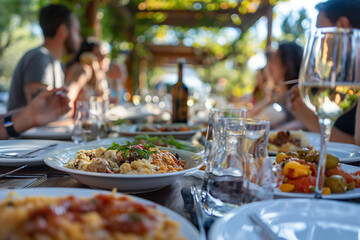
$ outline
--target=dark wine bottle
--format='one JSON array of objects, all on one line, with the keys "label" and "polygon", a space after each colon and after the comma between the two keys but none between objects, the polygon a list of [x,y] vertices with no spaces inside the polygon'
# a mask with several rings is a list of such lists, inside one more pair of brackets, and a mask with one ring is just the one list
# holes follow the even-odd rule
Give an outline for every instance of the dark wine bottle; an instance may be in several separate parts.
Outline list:
[{"label": "dark wine bottle", "polygon": [[185,63],[185,59],[180,59],[178,63],[178,80],[176,84],[172,86],[171,90],[172,98],[172,122],[175,123],[187,123],[188,108],[187,104],[188,94],[188,89],[183,82],[183,68]]}]

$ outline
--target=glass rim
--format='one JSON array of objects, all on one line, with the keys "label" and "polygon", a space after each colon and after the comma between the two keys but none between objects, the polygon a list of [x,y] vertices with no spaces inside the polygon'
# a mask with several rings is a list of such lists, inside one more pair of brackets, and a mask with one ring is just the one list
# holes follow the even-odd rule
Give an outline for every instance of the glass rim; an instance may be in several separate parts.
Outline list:
[{"label": "glass rim", "polygon": [[360,29],[354,28],[349,28],[331,27],[325,27],[321,28],[316,28],[308,31],[308,34],[312,35],[321,34],[329,34],[333,33],[346,34],[360,34]]},{"label": "glass rim", "polygon": [[247,112],[247,107],[242,107],[240,108],[235,109],[235,108],[230,109],[232,108],[228,109],[216,108],[211,108],[210,111],[213,112],[225,112],[229,111],[230,113],[230,111],[243,112]]},{"label": "glass rim", "polygon": [[266,124],[270,124],[270,121],[269,120],[261,119],[247,118],[243,119],[247,122],[245,123],[259,123]]}]

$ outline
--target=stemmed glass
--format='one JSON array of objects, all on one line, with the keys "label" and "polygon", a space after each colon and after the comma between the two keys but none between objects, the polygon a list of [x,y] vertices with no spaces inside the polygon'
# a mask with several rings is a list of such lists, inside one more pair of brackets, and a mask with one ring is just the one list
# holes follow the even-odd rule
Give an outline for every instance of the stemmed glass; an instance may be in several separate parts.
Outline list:
[{"label": "stemmed glass", "polygon": [[353,29],[331,28],[322,28],[312,31],[308,36],[303,59],[300,71],[299,81],[299,89],[303,101],[318,117],[321,130],[321,141],[320,158],[319,158],[315,192],[315,198],[321,198],[324,181],[326,161],[326,150],[332,127],[339,116],[350,109],[355,105],[360,94],[359,57],[360,31]]}]

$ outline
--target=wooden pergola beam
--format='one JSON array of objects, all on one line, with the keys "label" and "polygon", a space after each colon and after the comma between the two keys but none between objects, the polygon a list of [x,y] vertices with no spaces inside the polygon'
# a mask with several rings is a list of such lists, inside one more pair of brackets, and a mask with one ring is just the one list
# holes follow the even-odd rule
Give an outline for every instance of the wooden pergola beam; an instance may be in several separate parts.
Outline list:
[{"label": "wooden pergola beam", "polygon": [[[239,14],[238,10],[237,8],[224,10],[210,11],[204,12],[206,11],[184,10],[138,10],[137,12],[147,13],[152,12],[160,12],[166,14],[167,16],[165,20],[156,24],[160,25],[183,26],[193,27],[200,26],[204,26],[204,21],[201,20],[206,19],[210,20],[209,26],[213,26],[212,22],[218,22],[218,17],[226,15],[227,20],[223,22],[220,22],[218,27],[231,27],[238,28],[243,32],[247,30],[251,26],[259,19],[266,14],[274,7],[268,3],[265,3],[260,5],[256,12],[252,13],[248,13],[243,15]],[[241,20],[241,24],[235,24],[231,19],[231,14],[238,14]]]}]

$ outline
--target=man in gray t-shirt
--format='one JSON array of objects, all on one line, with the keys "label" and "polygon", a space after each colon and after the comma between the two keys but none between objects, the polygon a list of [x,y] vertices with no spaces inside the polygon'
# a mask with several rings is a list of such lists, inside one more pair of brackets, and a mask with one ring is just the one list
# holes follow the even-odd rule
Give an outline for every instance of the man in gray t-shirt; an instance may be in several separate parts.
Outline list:
[{"label": "man in gray t-shirt", "polygon": [[[73,53],[78,49],[81,41],[80,33],[80,26],[78,20],[67,7],[60,5],[56,5],[52,4],[45,7],[40,10],[39,19],[41,29],[42,27],[44,38],[44,45],[31,50],[26,53],[19,62],[14,72],[9,95],[8,110],[12,110],[17,108],[26,106],[33,98],[43,91],[64,86],[64,70],[59,60],[66,54]],[[79,89],[78,85],[76,88]]]},{"label": "man in gray t-shirt", "polygon": [[[10,97],[9,99],[8,110],[16,109],[27,105],[27,99],[26,99],[24,86],[28,84],[33,82],[40,83],[53,88],[61,88],[64,84],[64,71],[60,61],[53,58],[45,47],[39,47],[29,51],[25,54],[17,65],[15,70],[13,74],[12,84],[10,90]],[[39,92],[42,90],[39,88]],[[39,93],[34,93],[36,95]]]}]

